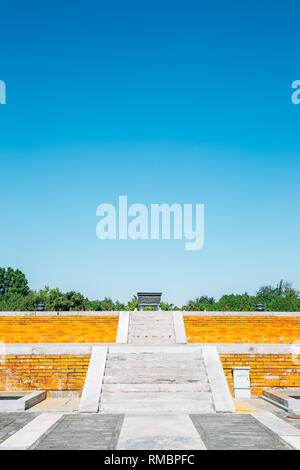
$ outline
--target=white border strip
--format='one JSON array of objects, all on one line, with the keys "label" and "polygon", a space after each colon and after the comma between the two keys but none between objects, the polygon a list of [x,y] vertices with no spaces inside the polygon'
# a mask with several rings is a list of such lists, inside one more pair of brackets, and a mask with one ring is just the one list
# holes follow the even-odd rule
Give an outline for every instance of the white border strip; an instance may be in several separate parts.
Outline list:
[{"label": "white border strip", "polygon": [[93,347],[89,365],[81,398],[79,406],[79,412],[98,412],[101,392],[106,360],[108,348],[106,347],[97,346]]},{"label": "white border strip", "polygon": [[173,320],[175,335],[176,344],[186,344],[187,342],[186,333],[183,318],[182,312],[180,311],[174,311],[173,314]]},{"label": "white border strip", "polygon": [[300,430],[288,423],[284,421],[272,413],[270,412],[256,412],[251,415],[262,424],[279,436],[279,437],[297,450],[300,450]]},{"label": "white border strip", "polygon": [[222,366],[216,346],[203,346],[202,349],[204,361],[210,384],[215,408],[217,412],[235,412],[235,407]]},{"label": "white border strip", "polygon": [[221,354],[254,354],[252,355],[259,354],[293,354],[296,345],[290,344],[262,344],[256,343],[258,344],[242,343],[236,344],[228,343],[228,344],[225,343],[221,344],[215,344],[220,355]]},{"label": "white border strip", "polygon": [[229,312],[205,311],[207,312],[201,311],[197,312],[193,311],[189,312],[190,311],[183,311],[183,315],[186,317],[192,316],[207,317],[300,317],[300,312]]},{"label": "white border strip", "polygon": [[25,450],[29,448],[40,439],[42,438],[45,433],[50,431],[53,427],[63,415],[62,413],[42,413],[18,431],[3,442],[0,446],[0,450]]},{"label": "white border strip", "polygon": [[129,311],[121,311],[119,315],[118,329],[117,332],[116,343],[121,344],[127,344],[128,340],[129,322]]},{"label": "white border strip", "polygon": [[[21,312],[19,311],[10,311],[6,312],[2,311],[4,312],[0,312],[0,317],[18,317],[22,316],[31,317],[56,316],[75,316],[79,317],[88,316],[118,316],[120,312],[118,311],[50,311],[46,312],[26,311]],[[224,312],[211,311],[207,312],[201,311],[197,312],[193,311],[183,311],[183,316],[216,317],[296,317],[300,318],[300,312],[228,312],[224,311]]]},{"label": "white border strip", "polygon": [[[106,346],[110,348],[117,348],[119,344],[113,343],[26,343],[0,343],[5,353],[0,352],[0,356],[3,362],[5,361],[5,355],[26,355],[67,354],[75,354],[82,355],[91,353],[93,347],[101,347]],[[293,354],[295,345],[291,344],[254,344],[210,343],[189,343],[184,346],[190,350],[201,347],[216,347],[219,354]],[[167,346],[171,348],[176,348],[176,344]],[[163,345],[151,345],[152,348],[159,347]],[[128,345],[128,347],[135,347],[140,345]]]},{"label": "white border strip", "polygon": [[[101,347],[108,346],[113,352],[113,348],[117,348],[120,346],[115,343],[26,343],[0,343],[4,352],[0,352],[0,356],[3,362],[5,362],[5,355],[44,355],[51,354],[56,355],[63,354],[75,354],[82,355],[91,354],[92,348],[95,347]],[[250,344],[214,343],[187,343],[184,347],[191,350],[201,347],[216,347],[219,354],[292,354],[294,351],[294,344]],[[151,345],[151,348],[158,348],[163,345]],[[139,345],[128,344],[127,347],[138,347]],[[168,345],[169,348],[175,348],[179,346],[175,345]],[[147,345],[140,345],[141,347],[147,347]]]},{"label": "white border strip", "polygon": [[9,311],[11,312],[0,312],[0,317],[49,317],[66,316],[71,317],[73,316],[80,317],[90,316],[95,317],[116,316],[120,315],[118,311],[59,311],[53,312],[55,311],[45,312],[47,311],[39,312],[31,311],[15,312]]}]

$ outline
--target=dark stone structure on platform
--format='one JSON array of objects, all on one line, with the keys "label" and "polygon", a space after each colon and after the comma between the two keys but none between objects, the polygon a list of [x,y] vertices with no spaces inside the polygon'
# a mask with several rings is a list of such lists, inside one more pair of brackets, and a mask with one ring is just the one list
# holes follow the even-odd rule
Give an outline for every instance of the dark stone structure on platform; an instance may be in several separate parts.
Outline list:
[{"label": "dark stone structure on platform", "polygon": [[36,311],[45,311],[46,309],[45,303],[44,305],[42,302],[39,302],[39,304],[35,305],[36,309]]},{"label": "dark stone structure on platform", "polygon": [[265,311],[266,305],[259,303],[255,305],[255,310],[259,312],[263,312]]},{"label": "dark stone structure on platform", "polygon": [[147,292],[139,292],[137,293],[139,305],[139,310],[141,311],[148,307],[155,307],[155,310],[159,310],[161,298],[162,293]]}]

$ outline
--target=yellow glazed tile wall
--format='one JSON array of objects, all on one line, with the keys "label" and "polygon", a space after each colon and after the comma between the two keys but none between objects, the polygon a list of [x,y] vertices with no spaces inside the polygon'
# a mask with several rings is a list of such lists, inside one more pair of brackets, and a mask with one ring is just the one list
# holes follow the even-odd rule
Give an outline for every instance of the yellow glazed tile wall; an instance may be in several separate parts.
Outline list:
[{"label": "yellow glazed tile wall", "polygon": [[300,340],[300,317],[274,317],[268,316],[262,317],[248,316],[250,317],[240,316],[224,316],[220,317],[184,316],[184,321],[188,343],[286,343],[292,343],[297,340]]},{"label": "yellow glazed tile wall", "polygon": [[53,316],[45,317],[0,317],[0,342],[7,343],[111,343],[116,341],[116,337],[118,325],[118,316],[97,316],[93,317],[89,316],[71,316],[57,317]]},{"label": "yellow glazed tile wall", "polygon": [[90,359],[90,355],[50,355],[8,355],[0,364],[0,390],[8,390],[12,391],[17,390],[34,390],[59,391],[72,390],[81,391],[83,387]]},{"label": "yellow glazed tile wall", "polygon": [[262,389],[268,387],[300,387],[300,362],[294,360],[291,354],[220,354],[220,357],[224,371],[232,394],[233,394],[233,384],[232,367],[250,367],[250,375],[251,395],[262,395]]}]

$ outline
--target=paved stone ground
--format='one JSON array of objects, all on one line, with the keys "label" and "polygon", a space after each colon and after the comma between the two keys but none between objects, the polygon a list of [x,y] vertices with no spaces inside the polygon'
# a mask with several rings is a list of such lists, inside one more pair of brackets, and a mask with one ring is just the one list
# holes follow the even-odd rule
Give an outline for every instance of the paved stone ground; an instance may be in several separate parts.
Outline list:
[{"label": "paved stone ground", "polygon": [[122,450],[205,450],[205,447],[197,431],[188,414],[177,414],[169,413],[170,414],[134,415],[125,415],[125,417],[118,443],[117,449]]},{"label": "paved stone ground", "polygon": [[[145,449],[150,450],[163,449],[186,450],[206,448],[211,449],[260,449],[269,450],[290,449],[289,445],[250,414],[246,412],[233,414],[192,414],[171,415],[156,414],[148,417],[116,414],[86,414],[70,413],[64,414],[49,432],[41,436],[37,442],[30,448],[35,449],[55,450],[98,449],[112,450],[117,449]],[[17,412],[15,413],[0,413],[0,444],[16,433],[41,414],[30,412]],[[300,421],[286,418],[287,413],[277,408],[274,414],[296,428],[300,429]]]},{"label": "paved stone ground", "polygon": [[0,444],[7,439],[12,435],[22,428],[37,416],[37,414],[33,413],[30,414],[25,412],[17,412],[13,413],[0,413]]},{"label": "paved stone ground", "polygon": [[292,414],[274,405],[267,401],[260,398],[251,398],[249,399],[241,399],[235,400],[235,404],[237,411],[245,412],[268,411],[279,417],[281,419],[298,429],[300,429],[300,415],[298,419],[292,419],[287,417]]},{"label": "paved stone ground", "polygon": [[237,449],[244,450],[281,450],[291,448],[286,444],[277,436],[262,425],[253,417],[248,414],[234,414],[230,415],[191,415],[191,418],[207,449],[212,450],[233,450]]},{"label": "paved stone ground", "polygon": [[74,415],[70,414],[64,416],[50,432],[33,448],[39,450],[97,450],[106,449],[110,450],[116,448],[121,428],[123,423],[124,415],[102,415],[98,414],[84,415]]}]

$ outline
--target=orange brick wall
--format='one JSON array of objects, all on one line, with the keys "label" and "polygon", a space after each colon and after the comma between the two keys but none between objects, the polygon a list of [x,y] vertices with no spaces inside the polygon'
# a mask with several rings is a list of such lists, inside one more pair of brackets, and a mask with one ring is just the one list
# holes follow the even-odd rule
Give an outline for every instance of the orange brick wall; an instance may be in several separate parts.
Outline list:
[{"label": "orange brick wall", "polygon": [[232,367],[250,367],[250,375],[251,395],[262,395],[262,388],[271,387],[300,387],[300,363],[298,364],[293,361],[291,354],[220,354],[220,357],[225,374],[232,394],[233,394],[233,384]]},{"label": "orange brick wall", "polygon": [[188,343],[290,343],[300,339],[300,317],[282,317],[262,316],[258,317],[254,316],[227,316],[222,316],[184,316],[184,321]]},{"label": "orange brick wall", "polygon": [[19,317],[10,316],[8,317],[0,317],[0,342],[9,343],[108,343],[116,341],[116,337],[118,325],[118,316],[71,316],[57,317],[53,316],[37,317]]},{"label": "orange brick wall", "polygon": [[72,390],[81,391],[83,387],[90,359],[90,355],[7,355],[4,361],[0,362],[0,390],[48,390],[59,391]]}]

